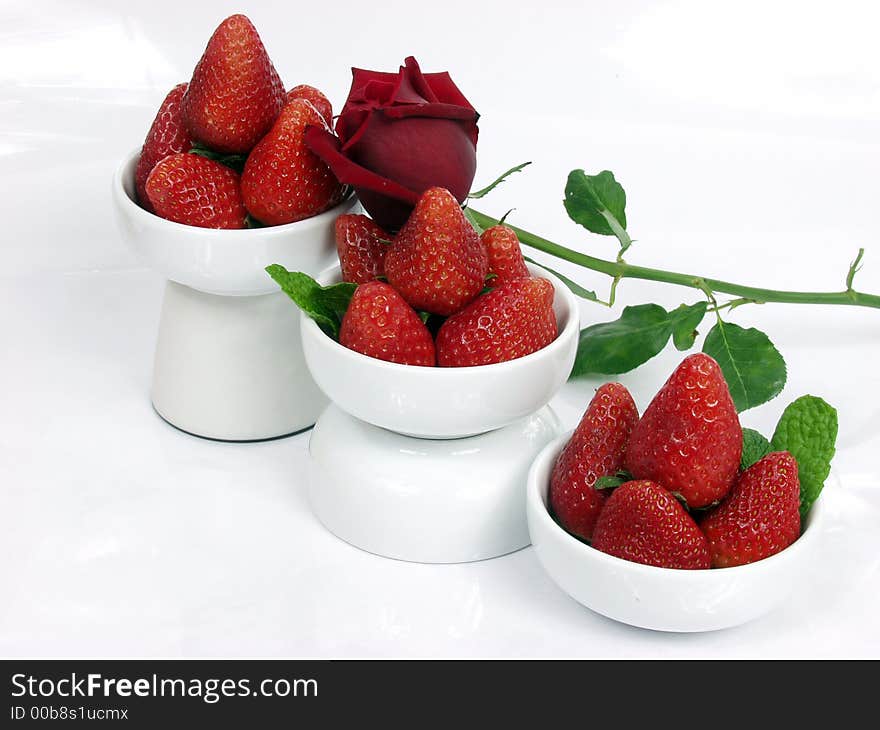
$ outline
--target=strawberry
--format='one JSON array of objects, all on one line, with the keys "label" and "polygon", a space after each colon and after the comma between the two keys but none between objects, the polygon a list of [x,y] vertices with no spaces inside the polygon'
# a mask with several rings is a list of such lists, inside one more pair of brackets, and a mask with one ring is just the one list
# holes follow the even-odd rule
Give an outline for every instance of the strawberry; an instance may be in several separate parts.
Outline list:
[{"label": "strawberry", "polygon": [[625,449],[631,431],[638,419],[637,407],[626,387],[619,383],[606,383],[597,390],[573,434],[557,459],[550,479],[550,505],[555,516],[567,531],[585,540],[591,539],[596,520],[606,500],[608,490],[598,490],[593,487],[599,477],[612,475],[622,468]]},{"label": "strawberry", "polygon": [[664,488],[649,480],[627,482],[614,490],[600,513],[593,532],[592,546],[598,550],[629,561],[665,568],[690,569],[707,569],[711,566],[707,539],[680,502]]},{"label": "strawberry", "polygon": [[145,139],[135,173],[135,180],[137,199],[141,206],[152,212],[152,208],[146,195],[145,186],[146,180],[156,163],[171,154],[190,151],[192,144],[189,134],[184,126],[181,111],[181,100],[189,85],[184,83],[174,87],[164,99]]},{"label": "strawberry", "polygon": [[176,153],[165,158],[156,164],[146,180],[145,188],[147,197],[156,214],[169,220],[197,227],[237,229],[245,227],[247,214],[242,199],[239,187],[239,176],[234,171],[218,162],[194,154]]},{"label": "strawberry", "polygon": [[285,106],[271,130],[257,145],[249,155],[242,174],[242,196],[251,215],[267,225],[278,225],[305,219],[326,210],[341,199],[342,187],[327,165],[308,149],[304,141],[304,131],[308,125],[326,126],[324,120],[309,102],[298,98]]},{"label": "strawberry", "polygon": [[719,506],[710,511],[701,519],[700,526],[708,540],[713,567],[720,568],[746,564],[760,560],[779,552],[793,543],[800,533],[798,464],[789,452],[773,452],[758,461],[741,474],[728,495]]},{"label": "strawberry", "polygon": [[448,318],[439,329],[436,340],[438,365],[448,367],[483,365],[516,359],[541,349],[553,341],[557,334],[557,321],[553,310],[554,288],[548,280],[539,277],[509,281],[479,297],[457,314]]},{"label": "strawberry", "polygon": [[340,326],[339,341],[343,346],[368,356],[386,361],[411,365],[431,366],[435,365],[435,347],[429,331],[419,316],[393,288],[384,282],[374,281],[357,286]]},{"label": "strawberry", "polygon": [[388,249],[390,236],[369,218],[363,215],[344,214],[337,217],[335,225],[335,239],[344,281],[362,284],[384,275],[384,259]]},{"label": "strawberry", "polygon": [[416,309],[444,316],[456,313],[475,298],[483,288],[488,269],[486,251],[474,229],[464,216],[458,202],[448,190],[435,187],[427,189],[420,197],[408,220],[398,234],[386,257],[385,270],[389,283]]},{"label": "strawberry", "polygon": [[496,225],[485,230],[481,236],[481,240],[485,247],[489,262],[489,272],[496,274],[497,278],[492,280],[490,285],[495,286],[504,281],[512,279],[530,277],[530,273],[526,266],[521,250],[519,241],[514,231],[505,225]]},{"label": "strawberry", "polygon": [[231,154],[244,154],[250,151],[272,126],[284,103],[285,95],[284,88],[255,28],[246,16],[238,14],[225,19],[211,36],[204,53],[197,65],[182,103],[183,119],[192,138],[217,152]]},{"label": "strawberry", "polygon": [[724,497],[730,489],[738,471],[743,441],[739,419],[719,364],[707,354],[697,353],[684,359],[654,398],[633,430],[625,457],[625,468],[637,479],[647,479],[657,482],[670,491],[679,493],[690,507],[704,507]]},{"label": "strawberry", "polygon": [[289,90],[286,95],[286,104],[295,99],[304,99],[310,102],[322,116],[329,126],[332,121],[332,107],[330,102],[326,96],[318,89],[309,85],[301,84]]}]

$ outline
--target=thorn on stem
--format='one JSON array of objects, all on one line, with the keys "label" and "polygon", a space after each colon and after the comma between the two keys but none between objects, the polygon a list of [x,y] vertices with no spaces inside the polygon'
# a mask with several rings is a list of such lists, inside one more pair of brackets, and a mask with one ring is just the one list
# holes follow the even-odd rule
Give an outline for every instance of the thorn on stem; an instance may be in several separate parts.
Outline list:
[{"label": "thorn on stem", "polygon": [[852,286],[855,275],[862,268],[860,264],[864,254],[864,248],[860,248],[856,257],[850,265],[846,280],[846,291],[849,292],[854,291]]}]

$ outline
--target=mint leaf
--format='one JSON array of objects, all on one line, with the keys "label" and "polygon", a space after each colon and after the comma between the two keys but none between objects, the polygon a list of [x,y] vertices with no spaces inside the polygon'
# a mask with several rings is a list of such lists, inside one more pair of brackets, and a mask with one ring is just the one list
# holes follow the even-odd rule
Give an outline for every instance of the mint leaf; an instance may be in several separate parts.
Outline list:
[{"label": "mint leaf", "polygon": [[688,350],[692,347],[698,333],[696,329],[706,314],[707,302],[702,301],[692,305],[681,305],[670,313],[670,320],[672,328],[672,336],[675,347],[680,351]]},{"label": "mint leaf", "polygon": [[594,291],[588,290],[578,284],[566,276],[542,263],[537,262],[530,258],[523,256],[524,260],[528,262],[544,268],[558,278],[577,296],[590,301],[598,301],[597,295]]},{"label": "mint leaf", "polygon": [[785,384],[787,375],[785,363],[780,353],[764,333],[754,328],[745,329],[737,325],[719,321],[707,335],[702,351],[714,358],[720,365],[738,413],[770,401],[781,392]]},{"label": "mint leaf", "polygon": [[805,517],[813,503],[818,497],[830,471],[830,465],[834,455],[838,428],[838,412],[821,398],[810,395],[805,395],[795,400],[784,410],[771,440],[773,451],[788,451],[797,460],[801,494],[800,503],[801,518]]},{"label": "mint leaf", "polygon": [[615,179],[611,171],[603,171],[596,175],[588,175],[582,170],[573,170],[569,174],[565,190],[564,204],[570,219],[597,234],[619,236],[620,231],[626,230],[626,218],[625,214],[626,196],[623,188]]},{"label": "mint leaf", "polygon": [[508,170],[501,175],[489,185],[475,192],[469,193],[468,198],[473,199],[478,199],[482,198],[492,191],[496,187],[506,180],[506,178],[515,173],[520,171],[532,163],[529,161],[520,164]]},{"label": "mint leaf", "polygon": [[743,428],[743,447],[740,465],[740,469],[744,470],[751,466],[772,451],[770,443],[762,434],[755,430],[747,428]]},{"label": "mint leaf", "polygon": [[248,155],[234,154],[228,154],[220,153],[210,149],[199,143],[195,143],[188,152],[194,154],[219,162],[228,167],[229,167],[241,175]]},{"label": "mint leaf", "polygon": [[323,287],[307,274],[300,272],[291,272],[279,264],[274,264],[266,267],[266,271],[288,296],[331,337],[338,338],[340,324],[356,288],[356,284],[344,282]]},{"label": "mint leaf", "polygon": [[625,307],[619,320],[589,326],[581,331],[578,349],[572,375],[597,374],[617,374],[627,372],[642,364],[656,355],[664,348],[671,334],[671,327],[667,311],[656,303]]}]

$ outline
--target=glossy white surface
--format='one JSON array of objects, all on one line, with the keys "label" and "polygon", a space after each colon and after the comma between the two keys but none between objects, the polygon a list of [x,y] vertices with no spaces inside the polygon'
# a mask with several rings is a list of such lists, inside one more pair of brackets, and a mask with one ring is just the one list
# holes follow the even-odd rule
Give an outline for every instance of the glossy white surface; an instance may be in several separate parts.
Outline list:
[{"label": "glossy white surface", "polygon": [[[382,361],[348,349],[324,334],[314,321],[302,314],[302,336],[305,359],[318,385],[333,403],[361,420],[396,432],[424,438],[456,438],[478,434],[510,424],[531,414],[547,404],[565,382],[574,362],[579,332],[579,309],[575,297],[559,279],[540,267],[529,264],[530,271],[551,281],[555,288],[554,307],[559,331],[556,339],[545,348],[516,360],[485,366],[456,368],[416,367]],[[338,265],[318,278],[324,285],[341,280]]]},{"label": "glossy white surface", "polygon": [[273,263],[283,264],[287,269],[316,273],[325,269],[337,259],[333,225],[338,214],[350,212],[359,206],[356,198],[350,197],[333,208],[311,218],[285,225],[243,230],[219,230],[199,228],[168,221],[143,209],[134,202],[134,174],[140,149],[124,158],[112,178],[112,200],[123,241],[129,245],[141,261],[169,279],[206,293],[228,296],[253,296],[274,293],[279,289],[263,269]]},{"label": "glossy white surface", "polygon": [[774,556],[745,566],[716,570],[672,570],[637,564],[600,552],[568,534],[553,519],[548,509],[550,475],[560,451],[571,436],[571,430],[545,446],[529,470],[526,503],[529,535],[539,560],[551,578],[574,599],[601,615],[637,627],[668,632],[704,632],[733,627],[753,620],[773,610],[789,596],[793,589],[808,578],[816,552],[821,550],[823,499],[816,502],[805,520],[801,537],[792,545]]},{"label": "glossy white surface", "polygon": [[152,404],[163,418],[187,433],[209,438],[232,441],[251,441],[288,435],[312,426],[328,402],[313,380],[305,362],[300,341],[300,320],[288,297],[283,292],[254,296],[222,296],[200,292],[174,282],[168,282],[163,299],[156,344],[151,392]]},{"label": "glossy white surface", "polygon": [[506,427],[468,438],[437,440],[408,437],[362,422],[332,405],[320,417],[310,437],[309,496],[314,513],[331,532],[352,545],[377,555],[423,563],[459,563],[487,559],[513,552],[529,544],[524,501],[526,477],[533,459],[560,431],[559,420],[550,408],[543,408],[536,413]]},{"label": "glossy white surface", "polygon": [[[494,560],[460,565],[429,566],[384,559],[352,548],[325,530],[309,509],[306,483],[308,434],[261,444],[225,444],[188,437],[159,420],[149,404],[151,369],[164,283],[122,244],[113,218],[108,182],[122,157],[140,143],[165,92],[188,76],[215,21],[242,4],[46,2],[0,7],[0,210],[4,224],[0,278],[0,503],[4,520],[0,535],[0,656],[264,656],[880,657],[880,487],[880,320],[876,311],[773,305],[735,310],[734,321],[766,330],[787,358],[789,383],[779,399],[743,415],[744,424],[769,433],[787,402],[808,391],[824,397],[841,411],[840,434],[819,549],[808,576],[776,611],[738,628],[701,634],[652,633],[615,622],[585,609],[554,585],[531,547]],[[298,33],[303,5],[248,1],[247,7],[287,84],[309,82],[326,89],[338,111],[349,86],[348,65],[391,69],[414,51],[426,70],[448,70],[481,110],[478,186],[522,159],[536,162],[481,201],[479,209],[500,215],[515,206],[511,221],[584,251],[613,258],[613,244],[568,222],[560,203],[565,176],[571,168],[612,169],[627,189],[632,262],[768,285],[837,290],[859,244],[869,249],[857,284],[880,293],[880,237],[877,226],[880,47],[873,38],[880,19],[872,2],[834,4],[739,2],[516,3],[447,1],[448,13],[432,15],[430,28],[403,0],[390,0],[374,15],[347,1],[307,5],[311,27],[334,29],[331,46],[322,32]],[[700,299],[689,291],[629,280],[620,284],[615,311],[582,303],[584,324],[615,318],[624,304],[658,301],[668,307]],[[642,409],[682,356],[670,347],[656,360],[622,378]],[[600,378],[567,383],[551,404],[567,428],[575,425]],[[607,295],[606,277],[557,265],[585,285]]]}]

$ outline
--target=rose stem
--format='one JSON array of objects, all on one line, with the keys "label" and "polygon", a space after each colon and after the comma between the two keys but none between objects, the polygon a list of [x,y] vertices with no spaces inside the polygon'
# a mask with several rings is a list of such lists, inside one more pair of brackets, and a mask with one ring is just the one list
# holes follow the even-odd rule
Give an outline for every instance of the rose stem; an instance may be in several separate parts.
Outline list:
[{"label": "rose stem", "polygon": [[[644,267],[602,259],[572,250],[512,225],[504,223],[515,231],[521,243],[559,258],[618,279],[630,278],[661,282],[703,290],[709,289],[713,292],[729,294],[757,303],[777,302],[782,303],[845,305],[880,308],[880,296],[856,291],[851,286],[855,267],[861,256],[861,252],[847,278],[848,289],[840,292],[809,292],[778,290],[759,288],[694,275]],[[484,229],[499,224],[497,220],[470,207],[469,211],[475,221]]]}]

